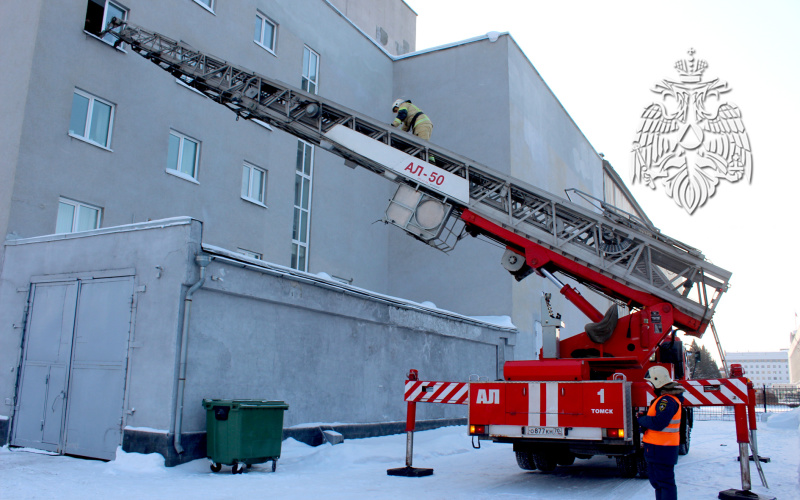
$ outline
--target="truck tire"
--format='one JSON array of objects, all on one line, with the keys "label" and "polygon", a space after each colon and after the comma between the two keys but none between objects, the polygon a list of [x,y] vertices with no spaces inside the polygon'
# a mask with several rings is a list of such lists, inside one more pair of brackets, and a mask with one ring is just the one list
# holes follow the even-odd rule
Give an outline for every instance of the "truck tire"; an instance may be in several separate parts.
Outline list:
[{"label": "truck tire", "polygon": [[679,455],[687,455],[689,451],[690,447],[691,431],[691,427],[686,426],[683,431],[681,437],[681,442],[678,451]]},{"label": "truck tire", "polygon": [[689,451],[690,446],[692,423],[691,413],[688,411],[684,411],[682,416],[681,427],[681,436],[680,443],[678,451],[679,455],[687,455]]},{"label": "truck tire", "polygon": [[638,464],[639,460],[637,454],[628,454],[630,455],[616,456],[617,469],[621,477],[626,478],[632,478],[636,476],[638,472]]},{"label": "truck tire", "polygon": [[575,462],[576,456],[572,453],[568,451],[565,451],[557,455],[557,464],[560,466],[570,466]]},{"label": "truck tire", "polygon": [[532,454],[536,467],[543,472],[551,472],[556,469],[557,465],[556,457],[554,455],[542,453],[534,453]]},{"label": "truck tire", "polygon": [[648,479],[649,477],[647,467],[647,463],[643,451],[640,451],[636,454],[637,460],[638,477],[644,479]]},{"label": "truck tire", "polygon": [[524,470],[528,470],[532,471],[537,469],[533,457],[531,453],[526,451],[516,451],[515,453],[518,466]]}]

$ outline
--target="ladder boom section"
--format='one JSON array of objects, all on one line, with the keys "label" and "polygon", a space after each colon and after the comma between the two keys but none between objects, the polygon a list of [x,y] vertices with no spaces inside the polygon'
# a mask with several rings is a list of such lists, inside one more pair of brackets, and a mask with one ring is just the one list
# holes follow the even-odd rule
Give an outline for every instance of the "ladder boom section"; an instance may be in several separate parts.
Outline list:
[{"label": "ladder boom section", "polygon": [[[588,287],[612,297],[633,308],[643,307],[652,300],[641,300],[641,294],[669,302],[693,321],[679,326],[691,334],[701,335],[710,321],[720,296],[727,290],[731,273],[712,264],[696,249],[663,235],[660,231],[621,211],[589,209],[449,151],[329,100],[237,66],[154,32],[113,19],[107,32],[190,87],[232,110],[239,117],[263,122],[343,157],[346,164],[365,168],[411,188],[452,208],[449,217],[463,222],[468,233],[486,235],[525,257],[527,263],[536,264],[531,256],[541,249],[564,258],[549,259],[544,267],[568,275]],[[609,279],[622,285],[611,290],[603,282]],[[435,166],[424,161],[435,156]],[[477,219],[484,220],[489,224],[476,224]],[[463,216],[478,215],[471,221]]]}]

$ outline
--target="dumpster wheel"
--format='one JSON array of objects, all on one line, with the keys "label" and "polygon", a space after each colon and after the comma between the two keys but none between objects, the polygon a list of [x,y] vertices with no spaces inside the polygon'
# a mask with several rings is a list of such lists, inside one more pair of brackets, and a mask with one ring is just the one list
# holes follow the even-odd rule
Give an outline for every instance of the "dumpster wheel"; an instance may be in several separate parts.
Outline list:
[{"label": "dumpster wheel", "polygon": [[272,463],[272,472],[275,472],[276,470],[277,464],[277,460],[273,460]]},{"label": "dumpster wheel", "polygon": [[212,461],[210,465],[210,470],[215,473],[220,471],[222,467],[222,465],[218,463],[216,463]]},{"label": "dumpster wheel", "polygon": [[241,463],[234,463],[232,467],[232,474],[240,474],[244,473],[245,465]]}]

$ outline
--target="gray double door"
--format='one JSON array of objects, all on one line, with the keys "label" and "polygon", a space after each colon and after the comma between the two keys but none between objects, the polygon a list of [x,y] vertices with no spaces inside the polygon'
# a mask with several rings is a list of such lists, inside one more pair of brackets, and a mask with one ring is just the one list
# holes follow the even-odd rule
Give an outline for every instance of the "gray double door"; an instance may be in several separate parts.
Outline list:
[{"label": "gray double door", "polygon": [[80,279],[58,282],[33,284],[24,341],[23,357],[17,396],[17,410],[14,418],[12,444],[56,452],[112,460],[121,440],[123,408],[133,295],[133,276],[99,279]]}]

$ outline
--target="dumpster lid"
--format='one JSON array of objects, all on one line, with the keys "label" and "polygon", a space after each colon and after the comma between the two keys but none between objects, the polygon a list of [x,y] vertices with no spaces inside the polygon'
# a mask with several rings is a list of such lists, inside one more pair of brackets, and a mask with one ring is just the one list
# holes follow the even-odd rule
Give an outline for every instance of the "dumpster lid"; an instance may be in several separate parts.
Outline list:
[{"label": "dumpster lid", "polygon": [[234,408],[263,408],[288,409],[289,405],[282,401],[258,399],[204,399],[202,403],[205,409],[211,409],[215,406],[228,406]]}]

